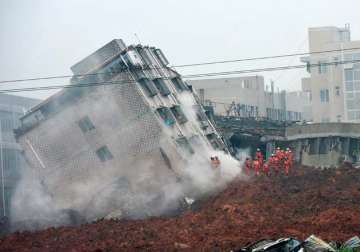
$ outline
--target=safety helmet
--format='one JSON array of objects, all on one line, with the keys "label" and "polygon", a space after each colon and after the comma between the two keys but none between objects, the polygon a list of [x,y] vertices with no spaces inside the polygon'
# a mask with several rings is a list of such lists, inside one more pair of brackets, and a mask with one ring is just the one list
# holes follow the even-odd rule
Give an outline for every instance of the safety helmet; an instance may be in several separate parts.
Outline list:
[{"label": "safety helmet", "polygon": [[280,147],[277,147],[277,150],[280,150]]},{"label": "safety helmet", "polygon": [[259,147],[258,149],[257,147],[257,151],[260,151]]}]

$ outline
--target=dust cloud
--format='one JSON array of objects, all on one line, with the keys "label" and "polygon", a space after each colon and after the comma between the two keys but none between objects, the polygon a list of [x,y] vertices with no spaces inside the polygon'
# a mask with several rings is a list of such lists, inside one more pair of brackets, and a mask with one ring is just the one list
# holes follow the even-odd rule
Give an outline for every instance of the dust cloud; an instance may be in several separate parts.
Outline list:
[{"label": "dust cloud", "polygon": [[[26,169],[19,183],[11,204],[12,210],[11,220],[12,230],[23,230],[45,228],[50,226],[69,225],[79,224],[104,218],[111,219],[119,219],[124,218],[133,219],[146,218],[150,216],[169,215],[177,214],[188,207],[193,202],[204,196],[220,190],[236,177],[242,178],[240,161],[221,151],[216,151],[209,144],[203,135],[194,147],[195,153],[191,155],[182,153],[183,158],[178,162],[171,157],[168,158],[173,168],[168,168],[164,162],[150,156],[143,160],[136,160],[131,163],[118,164],[114,167],[108,167],[100,172],[95,170],[82,179],[72,181],[62,186],[63,194],[69,195],[68,199],[64,197],[60,200],[48,190],[49,185],[32,169]],[[182,94],[178,98],[181,102],[183,111],[189,121],[189,127],[194,127],[197,132],[201,132],[195,109],[196,103],[192,94]],[[169,132],[164,124],[161,137],[160,145],[163,149],[174,148]],[[221,162],[220,168],[214,169],[210,163],[210,156],[218,156]],[[101,109],[111,103],[106,98],[106,103],[99,102],[97,106]],[[62,180],[62,174],[60,171],[51,181]],[[135,122],[130,125],[126,125],[127,129],[136,128],[140,122]],[[121,176],[116,176],[120,170],[127,171]]]}]

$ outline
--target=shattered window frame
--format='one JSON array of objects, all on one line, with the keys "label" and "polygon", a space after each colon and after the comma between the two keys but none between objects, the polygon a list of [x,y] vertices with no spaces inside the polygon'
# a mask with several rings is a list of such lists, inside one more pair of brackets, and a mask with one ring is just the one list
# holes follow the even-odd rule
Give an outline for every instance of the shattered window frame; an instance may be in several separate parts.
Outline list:
[{"label": "shattered window frame", "polygon": [[109,149],[105,144],[104,146],[103,146],[96,150],[96,153],[101,162],[105,162],[109,160],[112,160],[113,158],[113,156]]}]

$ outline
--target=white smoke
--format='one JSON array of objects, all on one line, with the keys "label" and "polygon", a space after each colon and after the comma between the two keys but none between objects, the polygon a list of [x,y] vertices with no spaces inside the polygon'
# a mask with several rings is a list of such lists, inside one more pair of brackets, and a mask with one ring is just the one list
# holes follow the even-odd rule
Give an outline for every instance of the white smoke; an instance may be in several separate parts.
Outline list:
[{"label": "white smoke", "polygon": [[[193,146],[195,151],[193,155],[183,153],[183,160],[175,160],[170,155],[171,168],[163,167],[157,167],[159,163],[151,155],[143,160],[134,159],[133,163],[124,163],[98,171],[98,169],[87,175],[86,179],[79,180],[75,179],[63,186],[70,200],[55,200],[53,196],[49,194],[45,184],[41,183],[41,178],[30,169],[24,173],[12,201],[12,213],[11,220],[15,228],[35,229],[33,228],[70,224],[85,221],[92,221],[96,219],[105,217],[114,218],[141,218],[166,214],[174,212],[181,208],[185,197],[196,199],[200,198],[204,195],[220,190],[236,177],[241,177],[241,158],[240,162],[222,151],[215,151],[206,140],[205,136],[201,136],[197,146]],[[178,97],[182,105],[182,109],[189,121],[188,126],[192,130],[202,134],[194,107],[196,103],[192,94],[183,94]],[[164,150],[174,147],[170,136],[171,132],[164,125],[161,146]],[[211,156],[217,156],[220,160],[221,164],[219,168],[212,167],[210,161]],[[100,111],[106,106],[109,111],[111,102],[106,101],[105,106],[101,102],[96,105]],[[124,174],[122,178],[117,177],[119,169],[124,170]],[[61,173],[53,180],[63,179]],[[135,128],[135,125],[126,125],[128,129]],[[29,220],[36,220],[30,223]]]}]

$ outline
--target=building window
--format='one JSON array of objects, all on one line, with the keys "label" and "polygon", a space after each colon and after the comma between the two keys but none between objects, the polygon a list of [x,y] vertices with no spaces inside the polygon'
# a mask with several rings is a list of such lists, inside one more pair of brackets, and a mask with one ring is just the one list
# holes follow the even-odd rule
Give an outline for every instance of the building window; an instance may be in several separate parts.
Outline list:
[{"label": "building window", "polygon": [[96,153],[99,158],[102,162],[106,162],[105,161],[113,159],[113,156],[109,150],[107,146],[103,146],[97,150]]},{"label": "building window", "polygon": [[170,126],[174,124],[175,124],[175,120],[169,108],[165,107],[161,107],[157,109],[157,111],[159,115],[163,120],[166,125]]},{"label": "building window", "polygon": [[145,92],[147,96],[152,97],[156,95],[158,93],[156,88],[153,82],[148,79],[144,78],[139,80],[138,81]]},{"label": "building window", "polygon": [[354,79],[355,80],[359,81],[360,79],[360,70],[355,71],[353,72],[354,76],[353,75]]},{"label": "building window", "polygon": [[335,94],[336,96],[340,96],[340,88],[341,87],[337,86],[335,88]]},{"label": "building window", "polygon": [[95,129],[95,127],[91,121],[88,116],[85,116],[85,117],[78,121],[78,124],[83,133],[90,131],[94,129]]},{"label": "building window", "polygon": [[353,79],[353,71],[349,69],[345,69],[344,72],[345,70],[345,80],[348,81],[352,81]]},{"label": "building window", "polygon": [[192,147],[186,137],[181,137],[176,140],[176,141],[179,146],[188,154],[190,154],[190,155],[195,153]]},{"label": "building window", "polygon": [[173,105],[175,106],[171,107],[171,110],[176,119],[179,123],[179,124],[183,124],[187,122],[188,121],[180,106],[178,105]]},{"label": "building window", "polygon": [[167,96],[171,93],[168,87],[163,79],[154,79],[153,81],[155,85],[159,91],[161,95],[166,96]]},{"label": "building window", "polygon": [[328,72],[327,71],[327,63],[324,61],[319,61],[318,65],[319,65],[318,71],[320,75],[321,74]]},{"label": "building window", "polygon": [[321,89],[320,92],[320,101],[323,103],[328,103],[329,101],[329,90],[327,89]]},{"label": "building window", "polygon": [[172,78],[171,80],[174,85],[175,86],[177,90],[181,92],[182,91],[187,90],[187,86],[186,85],[179,77],[174,77],[176,78]]},{"label": "building window", "polygon": [[248,89],[252,88],[251,87],[251,83],[250,80],[246,80],[248,79],[244,80],[244,87]]}]

